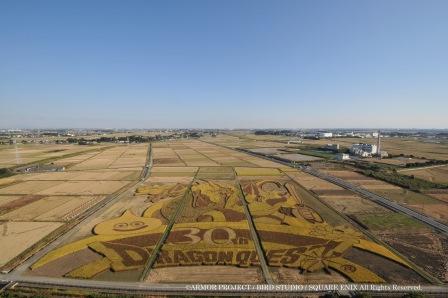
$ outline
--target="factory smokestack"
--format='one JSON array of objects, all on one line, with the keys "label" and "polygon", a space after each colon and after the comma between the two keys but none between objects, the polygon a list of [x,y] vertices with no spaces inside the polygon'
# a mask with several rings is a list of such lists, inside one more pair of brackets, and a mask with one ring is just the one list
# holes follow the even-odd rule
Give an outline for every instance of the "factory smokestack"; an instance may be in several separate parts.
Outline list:
[{"label": "factory smokestack", "polygon": [[378,159],[381,159],[381,145],[380,136],[381,138],[380,130],[378,130],[377,141],[377,153]]}]

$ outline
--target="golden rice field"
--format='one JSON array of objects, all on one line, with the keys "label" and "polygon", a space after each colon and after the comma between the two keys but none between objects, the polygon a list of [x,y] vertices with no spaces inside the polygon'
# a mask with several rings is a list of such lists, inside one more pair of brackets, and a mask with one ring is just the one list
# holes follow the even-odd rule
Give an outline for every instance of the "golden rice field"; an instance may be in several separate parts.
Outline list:
[{"label": "golden rice field", "polygon": [[[405,219],[392,216],[381,207],[358,197],[335,185],[277,163],[228,148],[245,146],[259,149],[276,147],[276,140],[247,139],[231,136],[214,137],[206,138],[207,143],[199,140],[183,140],[154,143],[152,147],[151,164],[148,179],[131,187],[139,178],[146,161],[147,145],[118,145],[93,152],[81,152],[52,161],[67,168],[63,172],[22,174],[0,180],[0,224],[4,227],[0,242],[7,243],[8,253],[0,256],[0,267],[19,259],[21,253],[45,241],[52,232],[58,231],[110,195],[129,188],[123,196],[102,208],[57,247],[47,252],[30,267],[26,274],[42,276],[121,281],[144,281],[158,283],[182,282],[187,283],[204,282],[234,283],[243,280],[248,283],[264,283],[268,273],[275,282],[282,283],[336,282],[399,283],[405,281],[424,283],[429,282],[414,270],[409,250],[401,249],[380,231],[373,215],[382,214],[397,226],[414,225]],[[338,171],[335,175],[376,191],[397,191],[397,187],[350,172]],[[403,253],[404,257],[366,235],[354,219],[361,223],[378,237]],[[430,263],[438,273],[444,264]],[[261,259],[265,259],[269,270],[263,272]],[[164,235],[168,236],[162,244],[158,242]],[[425,231],[429,237],[437,237]]]},{"label": "golden rice field", "polygon": [[[428,282],[413,270],[413,265],[406,259],[368,237],[355,225],[340,214],[347,211],[346,205],[352,204],[350,212],[355,212],[363,205],[355,201],[360,199],[337,186],[273,162],[209,143],[193,140],[154,143],[152,154],[153,162],[148,179],[134,188],[132,194],[127,195],[106,208],[58,247],[46,254],[30,267],[29,275],[122,281],[138,281],[142,279],[156,283],[182,282],[189,283],[208,281],[227,283],[237,282],[244,278],[246,283],[263,283],[268,273],[276,282],[282,283],[346,281],[376,283],[411,281],[422,283]],[[370,213],[381,212],[382,208],[372,203],[366,205]],[[261,257],[269,264],[267,274],[261,270]],[[40,192],[54,189],[54,185],[46,185]],[[82,161],[83,166],[90,167],[94,162]],[[165,241],[157,246],[163,235],[167,236]],[[393,275],[383,268],[393,268]],[[42,198],[31,203],[41,204]],[[232,141],[230,137],[219,142]],[[10,201],[15,196],[8,194]],[[317,196],[324,198],[325,204]],[[78,169],[81,173],[87,169]],[[13,212],[20,213],[20,208]],[[77,165],[70,167],[76,170]]]}]

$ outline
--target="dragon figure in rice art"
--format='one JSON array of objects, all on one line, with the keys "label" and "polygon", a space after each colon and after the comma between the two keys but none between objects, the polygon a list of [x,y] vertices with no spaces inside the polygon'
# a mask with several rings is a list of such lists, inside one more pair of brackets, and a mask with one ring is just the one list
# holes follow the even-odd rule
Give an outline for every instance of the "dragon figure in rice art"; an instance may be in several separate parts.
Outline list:
[{"label": "dragon figure in rice art", "polygon": [[382,277],[361,265],[348,260],[345,256],[351,249],[358,249],[376,254],[400,264],[409,267],[407,262],[385,247],[366,239],[361,233],[347,226],[335,226],[330,224],[317,212],[303,201],[293,182],[278,180],[250,180],[242,182],[241,185],[208,180],[195,180],[190,187],[180,184],[163,184],[137,189],[138,195],[147,195],[152,205],[138,215],[127,209],[120,217],[107,220],[96,225],[93,230],[94,235],[65,245],[52,251],[33,264],[31,270],[37,270],[49,266],[61,259],[76,258],[76,255],[87,249],[97,257],[83,261],[82,257],[74,266],[68,266],[63,275],[67,277],[84,278],[92,278],[107,270],[115,272],[134,270],[142,270],[158,242],[167,228],[167,222],[160,214],[160,209],[175,206],[183,199],[188,199],[189,221],[184,217],[173,226],[158,256],[154,267],[201,265],[215,265],[256,266],[260,264],[251,235],[242,200],[243,194],[264,250],[266,260],[270,266],[282,266],[299,269],[303,272],[316,272],[330,269],[335,270],[354,282],[380,283],[384,281]]}]

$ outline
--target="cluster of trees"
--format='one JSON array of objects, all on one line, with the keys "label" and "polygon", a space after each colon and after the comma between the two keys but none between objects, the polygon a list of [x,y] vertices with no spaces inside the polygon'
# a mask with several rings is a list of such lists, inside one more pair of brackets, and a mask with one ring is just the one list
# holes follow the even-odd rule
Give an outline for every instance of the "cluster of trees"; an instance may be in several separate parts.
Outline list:
[{"label": "cluster of trees", "polygon": [[135,135],[119,137],[110,137],[104,136],[97,138],[92,139],[78,138],[67,138],[67,143],[76,143],[80,145],[85,145],[93,143],[103,143],[107,142],[114,143],[120,142],[141,143],[146,143],[156,141],[166,140],[170,139],[189,138],[197,138],[201,136],[201,134],[197,132],[182,132],[184,133],[179,133],[167,135],[143,136],[139,135]]},{"label": "cluster of trees", "polygon": [[446,160],[430,160],[423,163],[408,163],[404,166],[407,168],[420,167],[426,166],[439,165],[448,164],[448,161]]},{"label": "cluster of trees", "polygon": [[297,135],[297,132],[292,130],[257,130],[253,133],[256,135],[280,135],[293,136]]},{"label": "cluster of trees", "polygon": [[0,178],[3,178],[8,177],[13,175],[13,172],[6,168],[0,168]]},{"label": "cluster of trees", "polygon": [[402,175],[395,171],[389,172],[391,171],[378,171],[366,170],[362,173],[371,177],[382,180],[389,183],[415,191],[425,190],[426,189],[447,189],[448,185],[444,184],[436,183],[428,181],[412,176]]}]

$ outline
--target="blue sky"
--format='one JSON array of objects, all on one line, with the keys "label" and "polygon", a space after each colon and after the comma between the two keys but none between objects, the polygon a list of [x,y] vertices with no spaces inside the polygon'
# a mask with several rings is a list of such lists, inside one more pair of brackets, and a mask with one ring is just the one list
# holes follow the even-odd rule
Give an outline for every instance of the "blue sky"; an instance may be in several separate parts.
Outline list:
[{"label": "blue sky", "polygon": [[282,1],[246,0],[196,1],[94,1],[40,1],[2,0],[0,4],[0,127],[65,127],[144,128],[177,127],[231,128],[394,127],[448,128],[448,1],[377,0],[373,1]]}]

